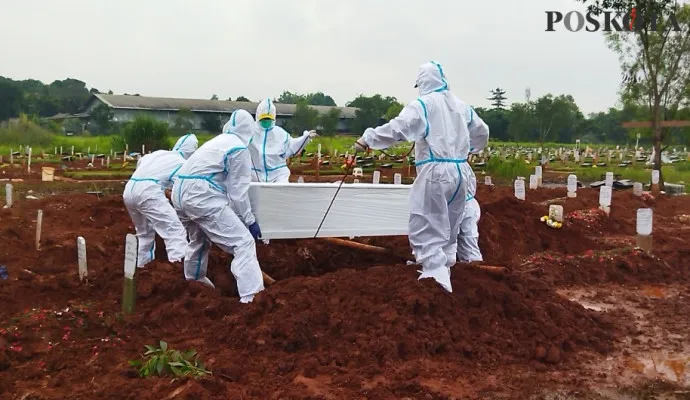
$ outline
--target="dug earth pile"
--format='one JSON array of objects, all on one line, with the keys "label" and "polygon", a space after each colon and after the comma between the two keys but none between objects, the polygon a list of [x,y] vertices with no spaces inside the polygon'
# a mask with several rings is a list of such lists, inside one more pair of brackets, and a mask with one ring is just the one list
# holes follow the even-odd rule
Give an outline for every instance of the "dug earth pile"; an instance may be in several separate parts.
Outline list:
[{"label": "dug earth pile", "polygon": [[[134,231],[120,197],[77,194],[20,202],[11,210],[0,210],[0,265],[6,265],[9,277],[0,283],[0,399],[188,398],[301,399],[367,398],[371,399],[523,398],[549,391],[580,390],[601,374],[592,372],[587,365],[612,357],[634,330],[625,311],[596,312],[564,297],[559,290],[581,284],[687,284],[688,226],[682,215],[690,214],[690,200],[684,197],[641,200],[630,193],[614,192],[612,214],[607,217],[591,210],[599,203],[597,190],[579,190],[577,199],[565,199],[565,188],[528,191],[527,202],[514,199],[510,188],[480,186],[477,196],[482,206],[481,245],[487,264],[505,267],[505,274],[492,274],[471,265],[457,264],[452,271],[453,293],[447,293],[430,280],[418,281],[417,268],[386,257],[312,240],[275,241],[257,246],[261,268],[277,280],[248,305],[240,305],[228,266],[231,257],[215,249],[210,257],[209,276],[217,285],[216,291],[183,280],[182,273],[166,261],[162,242],[158,245],[157,260],[138,272],[136,313],[128,317],[121,313],[124,236]],[[195,349],[213,375],[199,379],[139,378],[129,363],[161,339],[178,350]],[[633,249],[637,207],[655,208],[654,255]],[[538,219],[547,212],[550,201],[562,204],[570,218],[562,229],[551,229]],[[76,236],[83,236],[87,242],[88,279],[80,283],[77,272]],[[356,239],[406,254],[410,252],[406,237]],[[44,210],[41,250],[34,245],[36,210]],[[659,315],[678,315],[678,302]]]}]

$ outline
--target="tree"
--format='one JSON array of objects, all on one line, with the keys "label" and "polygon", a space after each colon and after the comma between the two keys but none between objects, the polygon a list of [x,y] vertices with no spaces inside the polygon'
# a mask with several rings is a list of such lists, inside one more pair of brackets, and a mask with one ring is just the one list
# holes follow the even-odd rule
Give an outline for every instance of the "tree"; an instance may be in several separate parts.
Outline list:
[{"label": "tree", "polygon": [[93,88],[88,91],[92,94],[100,94],[100,91],[98,89],[94,88]]},{"label": "tree", "polygon": [[479,115],[490,128],[490,135],[493,139],[505,141],[510,140],[508,133],[509,121],[509,111],[502,109],[491,109],[487,110],[480,108],[475,108],[476,114]]},{"label": "tree", "polygon": [[506,92],[500,88],[495,88],[497,89],[490,90],[491,96],[486,99],[491,100],[491,102],[492,106],[496,109],[504,109],[505,107],[505,100],[507,100],[508,99],[504,96]]},{"label": "tree", "polygon": [[550,94],[537,99],[534,103],[533,110],[538,126],[538,138],[541,144],[545,141],[557,141],[566,142],[570,141],[574,134],[577,125],[584,119],[572,96],[561,95],[555,98]]},{"label": "tree", "polygon": [[112,129],[112,121],[114,114],[113,110],[105,104],[100,104],[91,111],[90,116],[90,120],[95,124],[94,129],[89,129],[95,133],[106,134]]},{"label": "tree", "polygon": [[219,100],[218,96],[215,94],[213,94],[210,100]]},{"label": "tree", "polygon": [[535,118],[534,111],[534,107],[532,102],[525,103],[513,103],[510,109],[510,113],[508,118],[509,124],[507,132],[509,137],[513,140],[518,141],[525,141],[534,140],[538,135],[538,123]]},{"label": "tree", "polygon": [[317,92],[315,93],[311,93],[306,96],[307,103],[311,105],[327,106],[331,106],[333,107],[337,106],[335,102],[332,97],[325,94],[321,92]]},{"label": "tree", "polygon": [[195,116],[191,110],[187,108],[182,108],[178,110],[173,126],[173,129],[177,135],[189,131],[193,128],[193,120]]},{"label": "tree", "polygon": [[358,109],[355,114],[355,117],[352,123],[352,129],[356,132],[363,132],[366,128],[377,126],[385,117],[386,113],[392,104],[397,102],[396,97],[383,97],[378,94],[370,97],[359,95],[356,99],[346,104],[349,107],[357,107]]},{"label": "tree", "polygon": [[231,97],[228,97],[227,101],[233,101]]},{"label": "tree", "polygon": [[309,105],[332,106],[336,106],[335,102],[331,96],[326,95],[322,92],[310,93],[305,95],[296,93],[293,93],[289,91],[283,91],[281,95],[275,100],[276,103],[291,104],[297,104],[302,101]]},{"label": "tree", "polygon": [[242,96],[238,96],[240,97],[237,97],[235,101],[240,102],[250,102],[252,101],[247,98],[248,97]]},{"label": "tree", "polygon": [[341,110],[338,108],[332,108],[326,113],[321,115],[319,121],[324,135],[328,136],[337,134],[338,124],[340,120]]},{"label": "tree", "polygon": [[109,90],[107,94],[109,95],[113,95],[113,91],[111,90]]},{"label": "tree", "polygon": [[393,119],[398,116],[404,107],[404,105],[403,104],[396,101],[390,105],[384,116],[385,120],[389,121]]},{"label": "tree", "polygon": [[319,113],[315,108],[311,107],[303,100],[297,103],[295,112],[287,124],[288,131],[299,134],[305,130],[314,129],[319,123]]},{"label": "tree", "polygon": [[[661,126],[661,122],[677,113],[690,85],[690,30],[686,28],[690,22],[690,6],[686,5],[678,6],[675,1],[663,0],[659,1],[639,0],[618,0],[608,6],[628,10],[635,6],[640,19],[632,31],[610,32],[605,36],[609,47],[618,54],[624,79],[621,85],[621,96],[624,103],[645,104],[652,121],[651,135],[655,154],[654,161],[654,169],[661,171],[661,161],[662,145],[670,138],[669,131]],[[601,13],[601,5],[597,0],[589,3],[590,12]],[[676,30],[676,21],[685,29]],[[663,176],[660,176],[660,183],[663,188]]]},{"label": "tree", "polygon": [[220,115],[212,113],[205,113],[202,119],[202,129],[208,132],[213,133],[220,133],[222,129]]},{"label": "tree", "polygon": [[5,80],[4,78],[0,78],[0,122],[10,118],[17,117],[22,109],[22,105],[23,93],[20,87],[10,80]]},{"label": "tree", "polygon": [[146,149],[153,151],[160,149],[168,149],[168,143],[169,129],[167,123],[158,120],[154,118],[143,115],[137,115],[133,121],[126,124],[123,130],[123,136],[130,149],[137,149],[144,145]]}]

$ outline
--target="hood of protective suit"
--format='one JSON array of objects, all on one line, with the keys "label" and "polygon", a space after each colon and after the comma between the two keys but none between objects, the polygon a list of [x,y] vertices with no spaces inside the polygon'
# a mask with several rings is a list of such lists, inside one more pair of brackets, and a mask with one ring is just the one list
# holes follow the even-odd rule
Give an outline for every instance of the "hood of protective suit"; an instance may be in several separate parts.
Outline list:
[{"label": "hood of protective suit", "polygon": [[421,65],[418,71],[416,81],[415,87],[419,89],[420,96],[433,92],[438,91],[448,90],[449,88],[446,78],[441,65],[435,62],[431,61]]},{"label": "hood of protective suit", "polygon": [[182,154],[183,158],[187,159],[197,150],[198,146],[198,138],[193,134],[189,133],[181,137],[180,137],[173,148],[173,151],[178,151]]},{"label": "hood of protective suit", "polygon": [[260,102],[257,108],[256,115],[256,121],[260,121],[262,119],[268,118],[274,121],[276,120],[276,116],[277,112],[275,104],[271,100],[269,97]]},{"label": "hood of protective suit", "polygon": [[254,132],[255,127],[253,118],[251,114],[244,110],[236,110],[231,116],[229,121],[224,126],[222,130],[223,134],[233,134],[239,137],[243,143],[248,144]]}]

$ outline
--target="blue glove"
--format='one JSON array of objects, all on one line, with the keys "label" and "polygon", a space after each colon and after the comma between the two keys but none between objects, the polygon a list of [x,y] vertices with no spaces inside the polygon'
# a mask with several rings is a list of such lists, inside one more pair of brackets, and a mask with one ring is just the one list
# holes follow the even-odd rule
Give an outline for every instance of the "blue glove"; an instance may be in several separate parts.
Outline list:
[{"label": "blue glove", "polygon": [[249,229],[249,230],[254,239],[256,240],[261,238],[261,231],[258,223],[256,222],[255,222],[247,228]]}]

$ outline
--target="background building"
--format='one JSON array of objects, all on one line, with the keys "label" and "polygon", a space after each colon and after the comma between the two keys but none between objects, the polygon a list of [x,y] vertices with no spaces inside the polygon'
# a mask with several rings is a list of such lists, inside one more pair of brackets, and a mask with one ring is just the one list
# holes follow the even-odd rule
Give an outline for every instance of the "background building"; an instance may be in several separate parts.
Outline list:
[{"label": "background building", "polygon": [[[102,104],[108,107],[113,111],[113,122],[120,123],[132,121],[137,114],[144,114],[166,122],[172,126],[176,123],[180,115],[185,115],[191,125],[191,130],[203,130],[204,120],[210,116],[220,119],[221,126],[227,122],[234,111],[240,109],[246,110],[254,116],[258,103],[230,101],[152,97],[127,95],[93,94],[87,103],[84,113],[79,115],[57,115],[49,119],[60,120],[68,118],[80,118],[87,119],[92,111]],[[350,107],[309,106],[323,115],[335,108],[341,110],[337,128],[338,132],[349,132],[350,122],[354,119],[357,108]],[[284,104],[276,103],[277,113],[277,124],[282,126],[294,116],[297,106],[293,104]],[[184,113],[179,112],[184,109]]]}]

